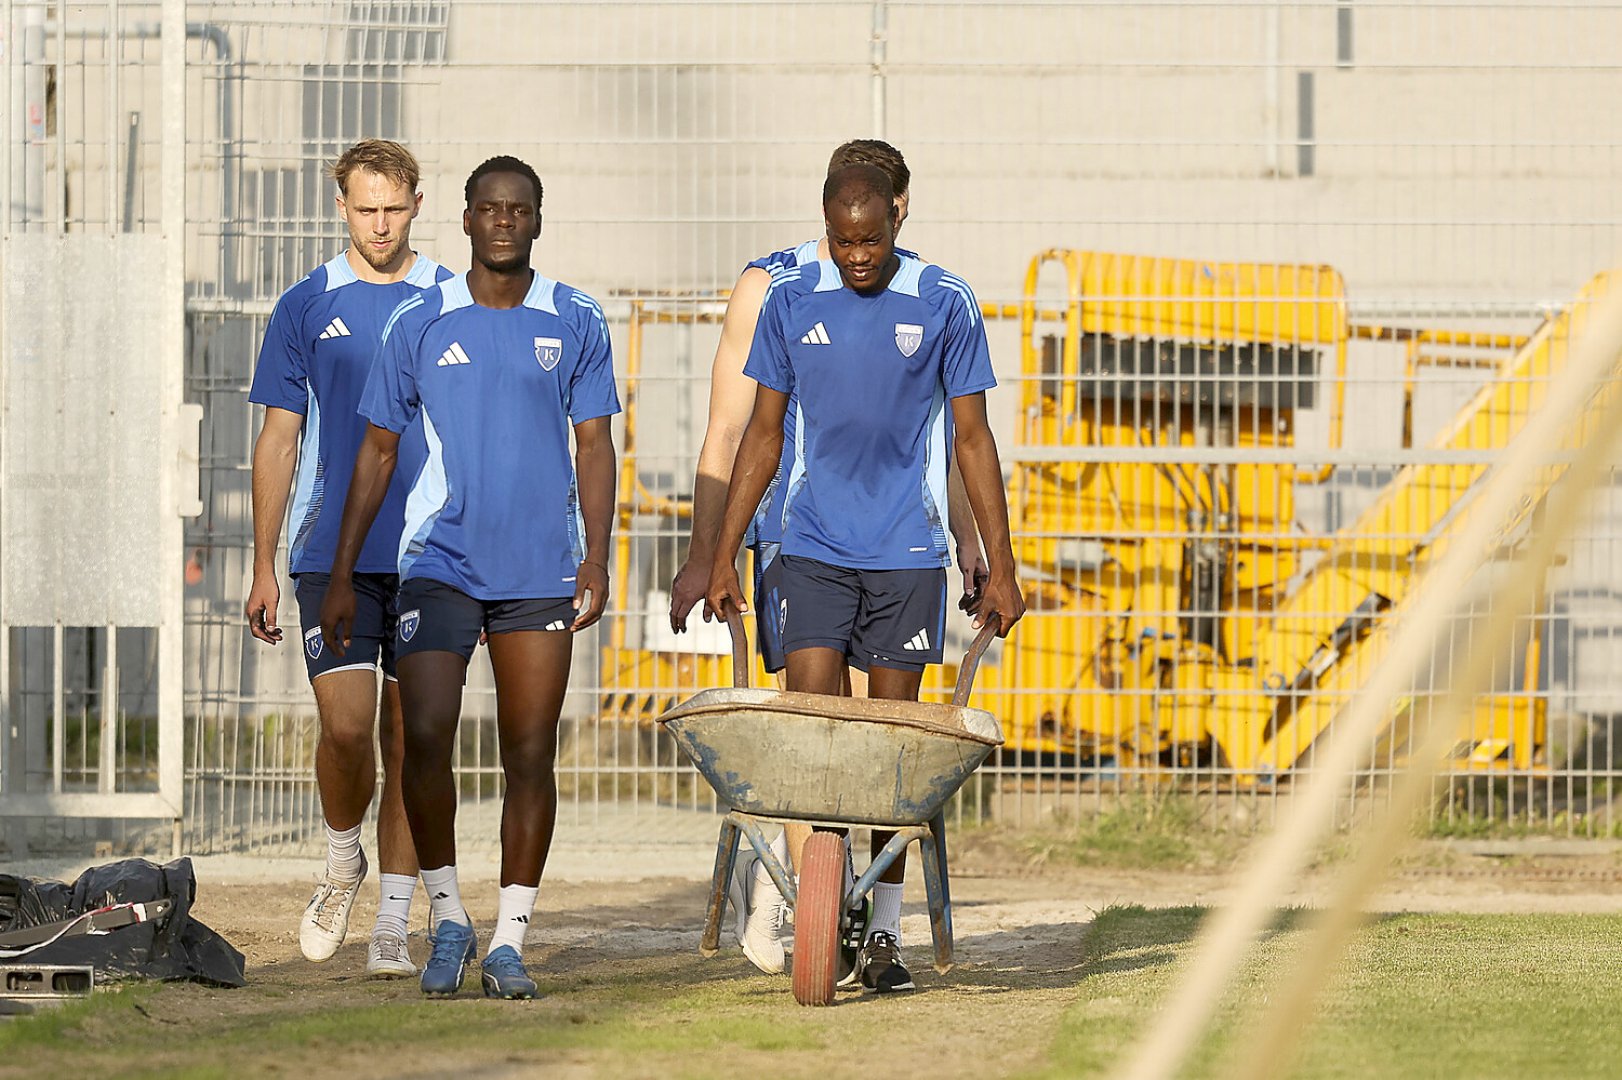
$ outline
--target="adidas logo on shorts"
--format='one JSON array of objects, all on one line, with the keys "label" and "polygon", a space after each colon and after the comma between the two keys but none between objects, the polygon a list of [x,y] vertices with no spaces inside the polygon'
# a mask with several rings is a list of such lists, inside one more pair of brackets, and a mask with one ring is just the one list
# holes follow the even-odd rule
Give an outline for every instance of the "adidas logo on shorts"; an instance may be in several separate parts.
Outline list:
[{"label": "adidas logo on shorts", "polygon": [[928,651],[930,648],[929,636],[926,629],[921,630],[910,639],[907,643],[903,645],[903,650],[916,651]]},{"label": "adidas logo on shorts", "polygon": [[566,623],[561,620],[556,620],[543,627],[547,631],[562,631],[568,628]]}]

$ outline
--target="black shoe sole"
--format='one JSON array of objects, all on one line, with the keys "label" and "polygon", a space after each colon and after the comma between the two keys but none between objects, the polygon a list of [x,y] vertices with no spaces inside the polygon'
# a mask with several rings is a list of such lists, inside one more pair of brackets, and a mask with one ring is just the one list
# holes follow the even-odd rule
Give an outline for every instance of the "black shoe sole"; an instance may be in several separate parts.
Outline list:
[{"label": "black shoe sole", "polygon": [[535,992],[516,992],[512,993],[492,992],[489,988],[485,988],[484,997],[488,999],[501,1000],[534,1000],[537,996]]},{"label": "black shoe sole", "polygon": [[[861,983],[865,990],[882,994],[887,993],[911,991],[917,988],[909,972],[897,965],[893,966],[874,975],[871,981],[867,980],[865,971]],[[895,982],[887,982],[884,977],[891,971],[900,970],[903,981]]]}]

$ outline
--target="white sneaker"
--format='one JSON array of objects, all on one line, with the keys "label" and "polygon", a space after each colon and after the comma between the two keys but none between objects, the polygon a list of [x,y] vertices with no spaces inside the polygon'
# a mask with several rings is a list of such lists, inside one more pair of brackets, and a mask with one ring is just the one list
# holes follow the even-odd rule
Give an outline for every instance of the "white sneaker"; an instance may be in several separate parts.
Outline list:
[{"label": "white sneaker", "polygon": [[366,972],[369,977],[386,979],[415,977],[417,970],[409,955],[406,939],[391,931],[384,930],[374,932],[369,942]]},{"label": "white sneaker", "polygon": [[742,938],[742,948],[748,958],[763,972],[777,974],[785,971],[786,955],[781,933],[786,904],[774,881],[763,884],[757,881],[753,890],[757,901],[749,913]]},{"label": "white sneaker", "polygon": [[761,895],[759,905],[751,905],[755,888],[755,870],[761,860],[752,849],[745,855],[741,854],[735,863],[733,877],[729,889],[735,920],[735,935],[747,958],[763,973],[780,974],[785,970],[786,958],[780,934],[784,904],[782,896],[773,883],[769,888],[769,895]]},{"label": "white sneaker", "polygon": [[350,912],[360,886],[365,879],[369,867],[362,853],[360,874],[353,882],[331,882],[325,871],[301,919],[299,933],[301,951],[309,961],[322,962],[329,960],[341,945],[346,935]]}]

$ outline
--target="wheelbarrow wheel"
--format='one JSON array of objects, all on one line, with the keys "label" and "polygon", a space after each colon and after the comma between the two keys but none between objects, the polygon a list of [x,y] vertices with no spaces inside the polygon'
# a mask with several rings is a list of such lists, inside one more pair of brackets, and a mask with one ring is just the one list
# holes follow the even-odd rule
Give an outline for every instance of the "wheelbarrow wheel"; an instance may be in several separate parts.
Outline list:
[{"label": "wheelbarrow wheel", "polygon": [[794,997],[800,1005],[825,1006],[833,1003],[839,954],[839,922],[843,906],[845,851],[844,838],[831,832],[815,832],[803,847],[798,877],[792,981]]}]

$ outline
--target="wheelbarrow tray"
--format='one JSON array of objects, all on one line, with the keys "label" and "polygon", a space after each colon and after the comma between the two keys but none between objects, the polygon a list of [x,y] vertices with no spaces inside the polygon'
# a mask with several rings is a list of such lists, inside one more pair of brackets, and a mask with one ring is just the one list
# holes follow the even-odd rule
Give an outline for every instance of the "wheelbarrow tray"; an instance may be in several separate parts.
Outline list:
[{"label": "wheelbarrow tray", "polygon": [[753,815],[893,827],[928,822],[1003,740],[1000,722],[989,712],[964,706],[851,698],[753,688],[726,688],[703,691],[659,718],[726,805]]}]

